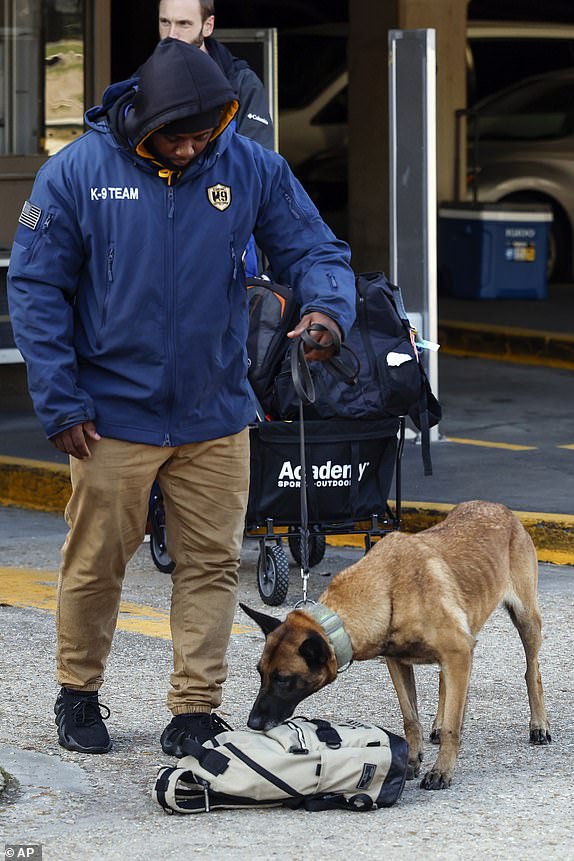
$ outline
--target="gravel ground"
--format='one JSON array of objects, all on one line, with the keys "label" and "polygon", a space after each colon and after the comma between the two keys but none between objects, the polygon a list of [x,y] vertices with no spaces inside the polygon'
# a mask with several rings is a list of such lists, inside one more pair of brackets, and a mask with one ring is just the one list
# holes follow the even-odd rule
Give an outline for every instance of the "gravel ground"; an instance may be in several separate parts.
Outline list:
[{"label": "gravel ground", "polygon": [[[276,859],[316,861],[353,858],[403,860],[429,853],[435,859],[524,861],[573,858],[572,768],[574,763],[574,721],[572,715],[571,632],[574,627],[574,569],[541,565],[540,590],[544,629],[541,665],[554,744],[539,748],[528,745],[528,708],[524,678],[524,659],[519,639],[504,611],[496,611],[481,633],[476,650],[461,753],[453,784],[448,791],[426,792],[410,781],[397,805],[389,809],[363,814],[334,811],[315,813],[286,810],[219,811],[206,815],[167,817],[149,796],[158,767],[175,761],[163,755],[157,739],[170,717],[163,701],[171,660],[169,641],[118,631],[101,698],[113,710],[108,725],[115,744],[110,755],[85,757],[58,747],[52,713],[57,688],[53,678],[54,619],[47,611],[0,606],[0,765],[19,776],[20,790],[8,789],[0,797],[0,843],[42,844],[44,861],[76,858],[105,861],[191,858]],[[301,707],[302,715],[334,719],[363,718],[402,734],[400,712],[383,660],[355,665]],[[248,630],[233,636],[229,652],[230,670],[221,713],[235,728],[243,727],[258,687],[256,667],[263,639],[239,610],[235,619]],[[32,514],[25,538],[4,529],[11,515],[4,515],[1,544],[2,564],[55,569],[62,530],[60,519]],[[145,544],[131,561],[123,598],[168,609],[169,578],[154,569]],[[301,597],[299,570],[293,566],[289,597],[284,608],[265,608],[258,595],[255,576],[257,544],[246,542],[241,572],[241,600],[280,617]],[[358,550],[328,548],[325,560],[311,573],[310,597],[318,597],[331,574],[357,558]],[[430,730],[437,696],[438,668],[417,668],[420,718]],[[424,763],[431,763],[437,750],[427,743]]]}]

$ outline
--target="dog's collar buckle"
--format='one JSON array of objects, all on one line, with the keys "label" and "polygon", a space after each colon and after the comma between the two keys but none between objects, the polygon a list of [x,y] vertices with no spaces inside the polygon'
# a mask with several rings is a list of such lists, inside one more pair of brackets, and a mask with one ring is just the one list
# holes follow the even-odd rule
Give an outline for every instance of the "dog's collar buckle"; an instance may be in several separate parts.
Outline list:
[{"label": "dog's collar buckle", "polygon": [[340,674],[348,670],[353,662],[352,659],[348,661],[343,666],[339,666],[338,665],[337,674]]}]

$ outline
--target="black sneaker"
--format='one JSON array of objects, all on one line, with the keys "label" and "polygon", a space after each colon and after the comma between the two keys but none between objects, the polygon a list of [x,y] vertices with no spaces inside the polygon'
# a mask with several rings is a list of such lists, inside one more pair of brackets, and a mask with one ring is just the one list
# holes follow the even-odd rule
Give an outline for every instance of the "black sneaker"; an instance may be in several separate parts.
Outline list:
[{"label": "black sneaker", "polygon": [[[108,753],[112,745],[107,729],[102,721],[110,716],[110,710],[104,705],[99,704],[97,692],[83,692],[62,687],[57,697],[54,708],[55,719],[58,729],[59,744],[69,750],[85,753]],[[105,713],[102,718],[102,709]]]},{"label": "black sneaker", "polygon": [[214,713],[192,713],[175,715],[162,733],[160,741],[164,753],[180,758],[185,756],[184,744],[187,739],[191,739],[200,744],[231,728],[226,722]]}]

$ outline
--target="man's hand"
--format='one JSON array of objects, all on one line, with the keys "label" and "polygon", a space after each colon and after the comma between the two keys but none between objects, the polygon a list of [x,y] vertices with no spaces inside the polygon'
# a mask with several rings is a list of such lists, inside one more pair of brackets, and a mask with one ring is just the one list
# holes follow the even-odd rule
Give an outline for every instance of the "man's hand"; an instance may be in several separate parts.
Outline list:
[{"label": "man's hand", "polygon": [[96,441],[102,439],[96,430],[95,424],[91,420],[83,423],[73,426],[51,437],[50,440],[58,450],[78,459],[85,459],[91,457],[91,453],[87,444],[86,437]]},{"label": "man's hand", "polygon": [[342,335],[340,327],[333,319],[326,315],[316,311],[313,311],[302,317],[297,326],[287,334],[287,337],[294,338],[298,336],[310,326],[314,323],[318,323],[326,327],[326,331],[313,331],[311,334],[314,340],[329,348],[320,350],[314,349],[305,344],[304,347],[305,357],[307,361],[323,361],[332,358],[336,353],[337,335],[340,343],[342,339]]}]

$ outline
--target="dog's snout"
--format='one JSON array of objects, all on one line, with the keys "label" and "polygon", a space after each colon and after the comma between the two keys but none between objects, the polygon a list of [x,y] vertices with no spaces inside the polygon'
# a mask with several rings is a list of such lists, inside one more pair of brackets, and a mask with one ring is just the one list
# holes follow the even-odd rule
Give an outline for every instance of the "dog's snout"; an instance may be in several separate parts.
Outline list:
[{"label": "dog's snout", "polygon": [[250,713],[247,721],[247,725],[250,729],[255,730],[262,730],[264,722],[262,715],[257,713],[253,708]]},{"label": "dog's snout", "polygon": [[288,702],[267,691],[261,690],[253,705],[248,718],[247,724],[250,729],[265,731],[273,728],[292,715],[296,702]]}]

